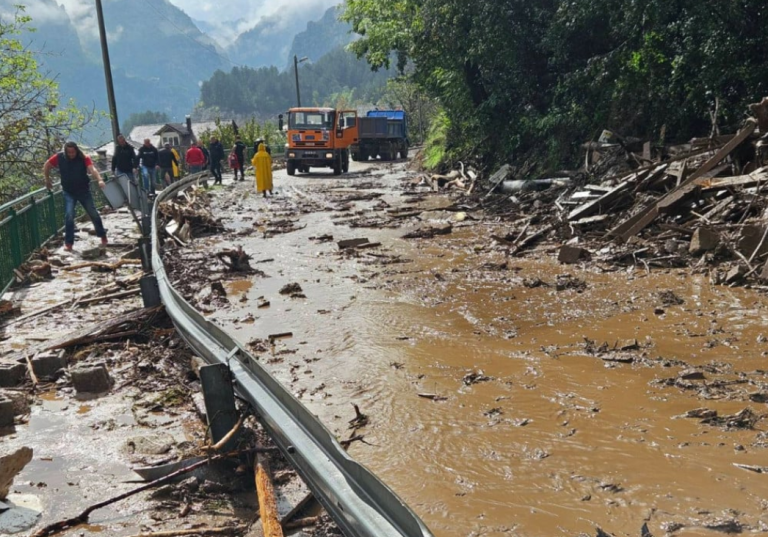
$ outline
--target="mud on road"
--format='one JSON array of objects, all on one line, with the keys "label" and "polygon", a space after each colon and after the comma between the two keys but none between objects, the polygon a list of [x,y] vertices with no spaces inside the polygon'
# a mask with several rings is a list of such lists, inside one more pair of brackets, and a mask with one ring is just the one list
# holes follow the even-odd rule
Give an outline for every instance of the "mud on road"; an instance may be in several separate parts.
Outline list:
[{"label": "mud on road", "polygon": [[[251,184],[228,184],[214,192],[213,213],[221,217],[227,233],[194,242],[190,249],[167,254],[193,303],[234,334],[341,439],[362,435],[349,449],[412,506],[437,536],[512,535],[540,536],[594,534],[596,526],[616,535],[638,535],[645,522],[653,534],[701,535],[768,530],[768,481],[762,472],[768,443],[763,417],[768,396],[766,298],[754,290],[712,286],[707,278],[684,269],[651,270],[593,262],[565,266],[557,263],[558,247],[544,244],[518,257],[508,256],[492,236],[504,236],[509,226],[501,219],[462,207],[458,198],[415,186],[404,165],[357,164],[344,179],[321,173],[291,177],[276,172],[277,196],[269,200],[256,195]],[[231,272],[214,254],[240,247],[250,256],[251,274]],[[350,433],[355,403],[368,418],[365,426]]]}]

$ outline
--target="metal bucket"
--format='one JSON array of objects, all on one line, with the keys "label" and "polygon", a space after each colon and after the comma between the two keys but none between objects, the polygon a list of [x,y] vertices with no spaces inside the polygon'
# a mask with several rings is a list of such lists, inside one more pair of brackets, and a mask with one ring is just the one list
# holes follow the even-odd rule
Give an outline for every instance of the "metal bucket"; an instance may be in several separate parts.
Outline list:
[{"label": "metal bucket", "polygon": [[131,208],[136,209],[141,209],[140,194],[138,184],[135,180],[131,180],[126,174],[118,174],[117,179],[126,197]]},{"label": "metal bucket", "polygon": [[122,187],[117,180],[105,178],[105,187],[103,190],[104,195],[112,208],[117,209],[125,205],[127,201],[127,199]]}]

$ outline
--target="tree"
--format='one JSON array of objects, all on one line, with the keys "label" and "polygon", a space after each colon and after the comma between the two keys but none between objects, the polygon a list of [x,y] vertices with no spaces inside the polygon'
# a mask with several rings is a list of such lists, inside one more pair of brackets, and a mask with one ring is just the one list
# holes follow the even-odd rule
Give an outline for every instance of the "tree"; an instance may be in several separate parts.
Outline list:
[{"label": "tree", "polygon": [[142,125],[161,124],[165,124],[171,121],[170,117],[165,112],[151,111],[148,110],[144,112],[130,114],[124,122],[122,126],[122,133],[127,136],[135,126]]},{"label": "tree", "polygon": [[409,77],[405,75],[388,80],[383,96],[378,103],[380,107],[393,109],[399,108],[405,111],[408,118],[409,128],[409,135],[412,142],[424,143],[432,122],[437,116],[439,109],[436,102],[428,96],[424,90],[420,87]]},{"label": "tree", "polygon": [[0,202],[6,201],[27,191],[33,186],[42,186],[38,178],[44,161],[50,154],[58,150],[66,139],[79,131],[96,117],[94,113],[78,109],[72,100],[63,107],[59,102],[58,85],[41,73],[31,51],[24,48],[18,38],[23,30],[29,30],[30,18],[24,14],[23,7],[19,6],[14,16],[7,20],[0,19]]},{"label": "tree", "polygon": [[576,164],[579,145],[604,128],[655,141],[666,131],[669,141],[680,141],[711,131],[711,114],[717,109],[719,122],[733,130],[743,115],[746,105],[768,94],[768,42],[765,38],[768,16],[764,0],[743,0],[721,3],[692,0],[581,0],[479,0],[470,3],[457,0],[347,0],[343,17],[361,37],[349,47],[374,68],[387,67],[396,58],[398,69],[412,68],[411,79],[439,103],[446,115],[440,126],[445,129],[446,159],[470,159],[490,168],[507,161],[538,163],[538,170]]}]

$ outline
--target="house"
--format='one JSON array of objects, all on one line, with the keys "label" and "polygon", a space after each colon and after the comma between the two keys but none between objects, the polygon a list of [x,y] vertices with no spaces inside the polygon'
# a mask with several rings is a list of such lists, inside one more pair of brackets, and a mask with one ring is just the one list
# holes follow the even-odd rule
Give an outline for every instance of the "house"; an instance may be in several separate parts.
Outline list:
[{"label": "house", "polygon": [[[212,131],[216,129],[216,121],[210,121],[197,122],[193,124],[191,118],[187,115],[185,123],[173,123],[146,125],[135,126],[131,131],[127,138],[129,141],[142,144],[145,139],[149,138],[155,147],[162,147],[165,143],[169,143],[175,147],[189,147],[191,141],[200,134],[207,131]],[[231,120],[221,120],[222,124],[231,122]]]}]

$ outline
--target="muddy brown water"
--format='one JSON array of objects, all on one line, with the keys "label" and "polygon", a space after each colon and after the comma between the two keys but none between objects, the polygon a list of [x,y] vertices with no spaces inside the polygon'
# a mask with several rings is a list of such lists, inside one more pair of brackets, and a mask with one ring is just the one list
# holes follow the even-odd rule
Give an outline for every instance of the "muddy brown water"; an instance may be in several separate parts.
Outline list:
[{"label": "muddy brown water", "polygon": [[[367,444],[355,443],[350,451],[394,489],[439,536],[494,535],[536,536],[594,534],[596,526],[618,535],[638,535],[645,521],[656,536],[673,529],[680,536],[716,534],[710,527],[730,518],[755,531],[768,528],[768,477],[735,467],[733,463],[761,465],[767,460],[761,436],[766,422],[758,421],[755,430],[724,430],[678,416],[703,406],[725,415],[749,408],[762,415],[765,404],[750,402],[742,392],[725,392],[705,400],[693,391],[654,384],[689,367],[709,367],[708,380],[751,378],[748,390],[757,391],[765,380],[767,300],[754,291],[711,286],[705,276],[691,276],[687,270],[646,273],[644,269],[557,265],[554,250],[544,248],[533,258],[507,260],[506,270],[489,270],[485,264],[505,261],[488,237],[505,227],[457,224],[452,235],[429,240],[404,241],[398,237],[419,223],[410,219],[402,229],[355,229],[333,224],[338,213],[323,211],[300,215],[304,229],[264,239],[259,233],[243,238],[215,239],[199,248],[210,250],[239,243],[256,259],[273,258],[274,262],[257,265],[270,276],[227,285],[232,306],[211,316],[245,342],[290,330],[295,336],[260,355],[260,360],[342,439],[348,436],[355,402],[371,421],[361,432]],[[278,173],[276,180],[281,196],[268,202],[241,189],[221,195],[218,202],[229,207],[226,225],[245,230],[253,219],[280,218],[312,201],[324,204],[355,187],[351,182],[320,175],[290,178]],[[585,337],[599,344],[638,340],[636,364],[609,363],[585,352]],[[358,181],[370,181],[393,208],[403,203],[400,187],[403,172],[369,168]],[[351,259],[339,255],[335,242],[317,243],[309,238],[331,233],[335,239],[366,237],[385,246]],[[555,281],[565,273],[586,282],[586,290],[556,290]],[[293,299],[277,294],[289,282],[300,282],[307,299]],[[669,289],[685,301],[682,305],[662,306],[657,292]],[[405,263],[381,265],[375,255],[401,256]],[[374,201],[356,202],[354,209],[372,217]],[[465,384],[465,375],[481,372],[489,381]],[[420,205],[432,207],[450,203],[433,196]],[[547,285],[528,289],[523,280],[537,278]],[[270,308],[255,308],[258,296],[271,301]],[[239,322],[249,313],[256,318],[253,324]]]}]

